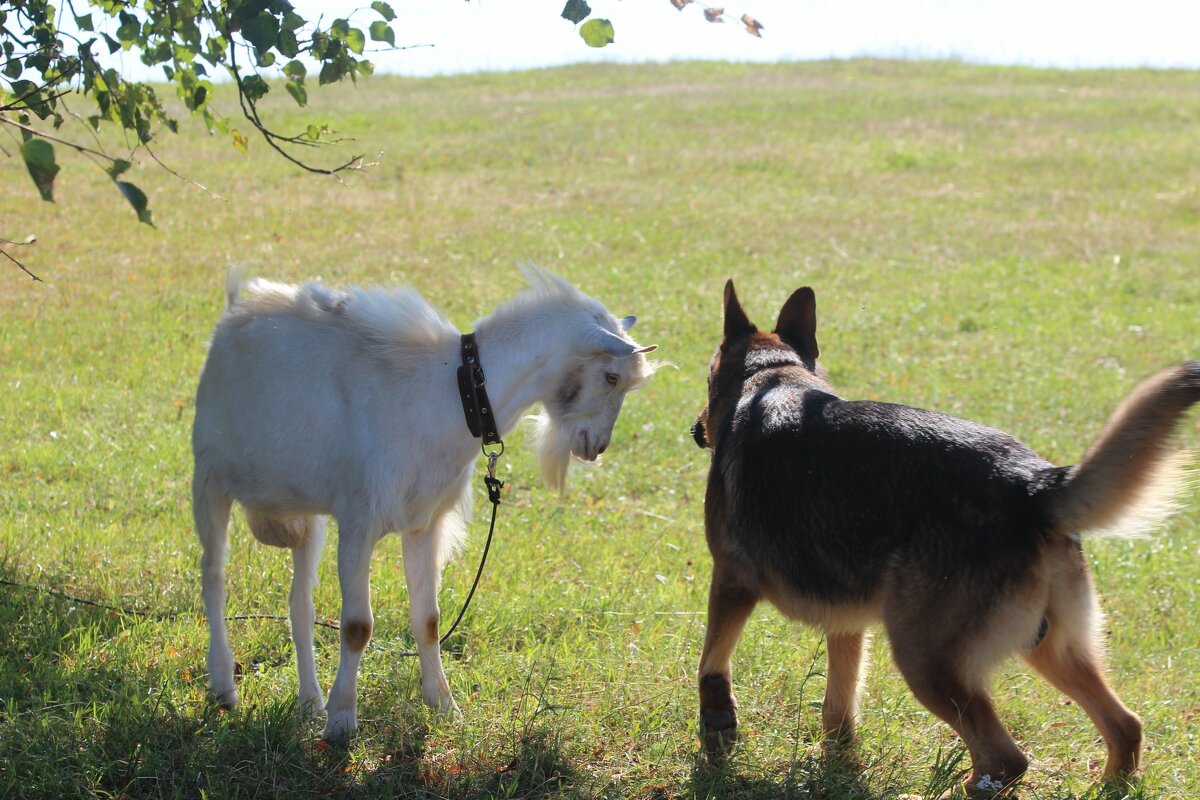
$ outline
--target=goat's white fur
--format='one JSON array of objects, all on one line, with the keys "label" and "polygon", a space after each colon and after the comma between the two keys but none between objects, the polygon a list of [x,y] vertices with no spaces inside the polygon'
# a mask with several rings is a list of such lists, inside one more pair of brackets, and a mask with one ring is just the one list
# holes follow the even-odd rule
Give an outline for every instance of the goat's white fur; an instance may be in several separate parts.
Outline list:
[{"label": "goat's white fur", "polygon": [[[255,279],[243,287],[232,269],[226,289],[229,306],[216,328],[198,390],[193,434],[195,523],[202,546],[202,595],[210,629],[208,661],[212,693],[225,707],[237,704],[233,661],[224,626],[227,531],[232,500],[242,503],[253,535],[266,544],[292,548],[294,565],[289,611],[298,664],[300,704],[312,714],[327,712],[327,739],[356,729],[356,672],[371,629],[369,558],[375,542],[387,532],[401,532],[413,630],[421,660],[423,699],[444,712],[456,708],[440,661],[438,591],[442,567],[462,540],[470,499],[470,479],[480,446],[464,422],[456,379],[461,334],[413,289],[352,289],[342,293],[317,284],[293,286]],[[616,319],[603,305],[557,277],[531,266],[524,271],[532,287],[473,325],[500,435],[508,433],[534,402],[545,406],[538,425],[543,473],[551,487],[562,488],[570,455],[593,461],[607,446],[625,394],[649,380],[656,367],[626,334],[634,318]],[[325,536],[324,513],[338,520],[338,575],[343,599],[340,664],[326,705],[323,701],[313,658],[313,586]]]}]

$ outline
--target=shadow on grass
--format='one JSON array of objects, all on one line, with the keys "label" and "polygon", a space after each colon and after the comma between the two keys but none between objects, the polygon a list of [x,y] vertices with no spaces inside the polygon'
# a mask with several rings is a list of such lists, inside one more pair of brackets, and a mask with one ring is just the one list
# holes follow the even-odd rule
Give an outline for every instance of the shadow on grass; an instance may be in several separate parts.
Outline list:
[{"label": "shadow on grass", "polygon": [[[545,733],[531,720],[497,747],[495,738],[476,752],[426,752],[427,729],[424,708],[389,707],[385,722],[366,722],[359,734],[338,745],[319,740],[320,722],[302,720],[293,697],[263,699],[250,691],[237,711],[222,713],[205,698],[206,681],[203,664],[188,664],[171,642],[174,633],[161,622],[99,608],[80,606],[60,597],[7,585],[0,588],[0,630],[4,631],[0,665],[0,797],[449,797],[544,797],[577,794],[581,776],[564,755],[556,733]],[[24,577],[0,561],[0,578],[17,581]],[[273,653],[266,666],[288,665],[292,658]]]},{"label": "shadow on grass", "polygon": [[756,773],[741,763],[736,754],[724,763],[712,764],[702,755],[697,755],[687,792],[695,798],[732,798],[743,800],[794,798],[807,800],[811,798],[836,798],[840,800],[868,800],[877,796],[869,785],[866,773],[850,751],[838,750],[796,759],[785,772]]}]

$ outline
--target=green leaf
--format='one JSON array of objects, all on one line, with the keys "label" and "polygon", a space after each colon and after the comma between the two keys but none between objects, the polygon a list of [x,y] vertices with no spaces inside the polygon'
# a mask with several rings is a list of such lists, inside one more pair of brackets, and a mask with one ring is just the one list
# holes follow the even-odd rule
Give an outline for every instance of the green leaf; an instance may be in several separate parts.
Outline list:
[{"label": "green leaf", "polygon": [[345,38],[350,29],[348,20],[343,18],[339,18],[334,20],[329,30],[330,34],[338,38]]},{"label": "green leaf", "polygon": [[116,180],[116,184],[118,188],[137,214],[139,221],[154,227],[148,207],[147,196],[136,186],[128,182]]},{"label": "green leaf", "polygon": [[17,58],[13,58],[8,61],[2,73],[7,77],[14,80],[20,77],[24,69],[24,65],[22,60]]},{"label": "green leaf", "polygon": [[30,175],[44,201],[53,202],[53,186],[54,180],[60,168],[56,163],[53,146],[48,142],[42,139],[33,138],[26,141],[20,147],[22,155]]},{"label": "green leaf", "polygon": [[255,102],[269,92],[269,85],[258,75],[254,74],[242,78],[241,84],[243,93],[250,102]]},{"label": "green leaf", "polygon": [[328,61],[323,65],[319,75],[319,85],[324,85],[336,82],[342,78],[345,73],[345,69],[343,65],[336,61]]},{"label": "green leaf", "polygon": [[307,74],[307,68],[303,63],[297,60],[293,60],[283,67],[284,74],[290,78],[297,79],[304,78]]},{"label": "green leaf", "polygon": [[288,81],[285,85],[286,90],[301,107],[306,106],[307,102],[307,94],[302,82],[298,81]]},{"label": "green leaf", "polygon": [[116,32],[118,40],[124,45],[129,45],[135,42],[139,37],[141,31],[141,27],[136,16],[122,10],[119,15],[121,23]]},{"label": "green leaf", "polygon": [[129,161],[121,159],[117,159],[108,167],[106,171],[112,179],[116,180],[119,176],[131,168],[131,164]]},{"label": "green leaf", "polygon": [[580,23],[590,15],[592,10],[586,0],[567,0],[566,4],[562,11],[561,16],[574,24]]},{"label": "green leaf", "polygon": [[614,27],[608,19],[593,19],[584,23],[579,30],[580,35],[588,46],[595,48],[603,47],[614,42]]},{"label": "green leaf", "polygon": [[390,45],[395,46],[395,35],[393,31],[387,23],[382,21],[376,21],[371,24],[369,29],[371,39],[375,41],[382,41],[386,42]]},{"label": "green leaf", "polygon": [[204,85],[197,87],[197,88],[192,95],[189,107],[192,110],[198,109],[204,105],[207,95],[207,89]]},{"label": "green leaf", "polygon": [[84,31],[93,32],[94,30],[91,14],[86,14],[86,15],[74,17],[75,23],[80,30]]},{"label": "green leaf", "polygon": [[389,4],[380,0],[374,0],[376,1],[371,3],[371,8],[380,14],[386,22],[395,19],[395,12]]},{"label": "green leaf", "polygon": [[276,47],[281,54],[288,58],[293,58],[300,53],[299,44],[293,30],[281,29]]},{"label": "green leaf", "polygon": [[241,33],[243,38],[254,46],[260,53],[264,53],[277,43],[279,31],[279,20],[269,13],[261,13],[243,22]]},{"label": "green leaf", "polygon": [[306,23],[305,19],[292,11],[287,11],[283,16],[281,29],[286,31],[293,32],[302,27]]},{"label": "green leaf", "polygon": [[361,29],[355,28],[351,28],[344,37],[346,44],[351,50],[357,54],[361,54],[365,46],[365,38]]}]

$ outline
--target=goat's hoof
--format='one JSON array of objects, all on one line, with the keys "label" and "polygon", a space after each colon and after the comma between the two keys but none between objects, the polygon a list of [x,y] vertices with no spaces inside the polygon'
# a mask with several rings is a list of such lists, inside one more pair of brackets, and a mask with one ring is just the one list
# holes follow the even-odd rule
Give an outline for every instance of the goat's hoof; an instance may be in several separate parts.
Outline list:
[{"label": "goat's hoof", "polygon": [[719,763],[731,752],[737,742],[737,728],[738,724],[735,712],[731,709],[726,711],[704,711],[701,715],[701,728],[704,751],[711,762]]},{"label": "goat's hoof", "polygon": [[327,712],[324,706],[324,702],[322,698],[318,697],[310,700],[301,701],[299,705],[301,716],[306,719],[315,719],[324,718],[328,716]]},{"label": "goat's hoof", "polygon": [[328,742],[336,742],[346,739],[356,731],[357,725],[356,716],[349,714],[330,714],[322,733],[322,739]]},{"label": "goat's hoof", "polygon": [[231,690],[220,692],[214,692],[211,694],[212,700],[221,711],[228,712],[233,711],[238,704],[239,700],[238,694],[236,690]]}]

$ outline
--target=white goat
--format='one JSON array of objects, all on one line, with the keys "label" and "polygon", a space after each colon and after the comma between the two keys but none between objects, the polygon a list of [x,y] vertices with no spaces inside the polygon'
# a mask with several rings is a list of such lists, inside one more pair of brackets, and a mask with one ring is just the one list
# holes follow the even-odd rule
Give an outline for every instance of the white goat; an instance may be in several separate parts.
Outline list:
[{"label": "white goat", "polygon": [[[356,689],[358,666],[373,629],[368,565],[374,544],[387,532],[401,533],[412,629],[420,657],[424,701],[443,711],[456,709],[440,659],[438,590],[444,563],[463,538],[473,469],[481,447],[465,422],[456,376],[460,360],[460,333],[414,290],[352,289],[344,293],[311,283],[297,287],[252,279],[239,299],[240,281],[232,272],[227,288],[229,306],[216,328],[198,388],[193,436],[195,525],[202,545],[202,597],[210,629],[208,660],[211,692],[223,707],[237,704],[233,660],[224,626],[227,531],[232,500],[242,503],[252,533],[262,543],[292,549],[294,569],[289,615],[297,659],[300,705],[314,716],[326,711],[325,738],[347,734],[357,727]],[[656,367],[643,356],[656,346],[640,347],[625,335],[636,318],[615,319],[602,305],[559,278],[532,267],[526,273],[532,287],[473,325],[499,434],[510,432],[530,405],[541,402],[545,410],[537,426],[543,477],[550,486],[562,490],[571,454],[591,462],[606,450],[626,392],[647,382]],[[339,666],[326,706],[323,702],[313,657],[313,587],[325,535],[324,514],[333,514],[339,529],[337,566],[342,598]]]}]

